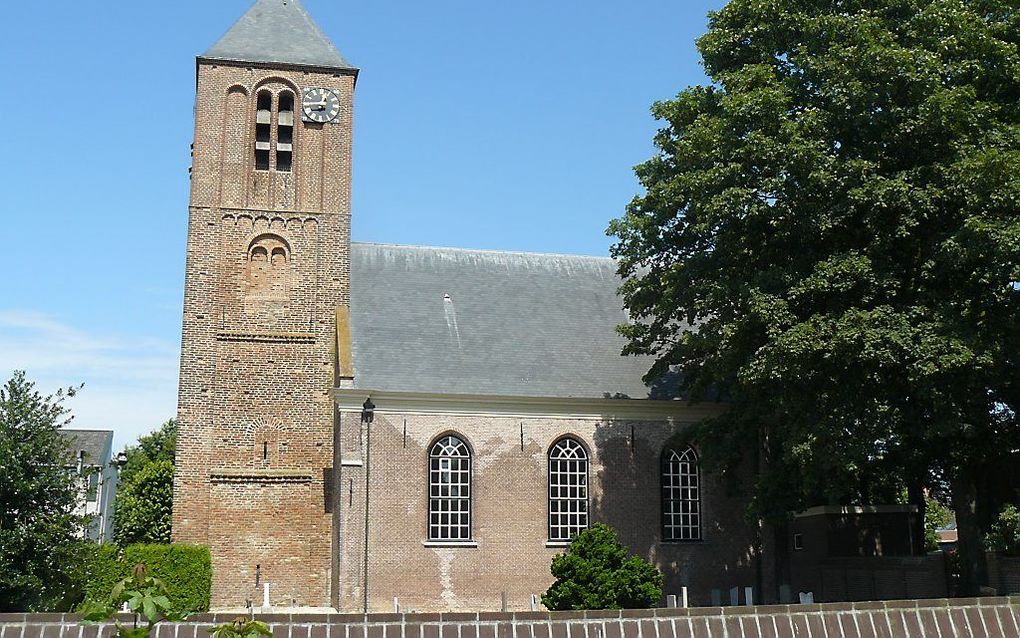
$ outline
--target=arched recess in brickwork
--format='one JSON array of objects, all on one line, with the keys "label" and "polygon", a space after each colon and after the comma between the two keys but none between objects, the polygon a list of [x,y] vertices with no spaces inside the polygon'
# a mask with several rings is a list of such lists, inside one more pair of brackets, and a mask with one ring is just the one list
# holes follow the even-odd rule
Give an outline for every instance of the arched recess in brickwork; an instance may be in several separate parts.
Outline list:
[{"label": "arched recess in brickwork", "polygon": [[446,433],[437,438],[429,447],[428,462],[429,515],[428,524],[428,537],[430,541],[449,542],[467,542],[472,540],[472,452],[465,439],[457,433]]},{"label": "arched recess in brickwork", "polygon": [[250,424],[249,428],[252,434],[253,446],[253,457],[255,466],[267,468],[279,466],[285,453],[288,442],[281,437],[282,429],[280,425],[274,421],[257,418]]},{"label": "arched recess in brickwork", "polygon": [[235,85],[228,89],[225,97],[227,106],[224,110],[221,185],[221,197],[225,205],[243,205],[246,163],[247,155],[246,151],[247,143],[249,93],[243,86]]},{"label": "arched recess in brickwork", "polygon": [[282,236],[270,233],[264,233],[256,237],[249,243],[246,254],[247,267],[246,278],[247,295],[251,298],[274,300],[287,300],[289,292],[289,274],[291,267],[291,253],[289,244]]}]

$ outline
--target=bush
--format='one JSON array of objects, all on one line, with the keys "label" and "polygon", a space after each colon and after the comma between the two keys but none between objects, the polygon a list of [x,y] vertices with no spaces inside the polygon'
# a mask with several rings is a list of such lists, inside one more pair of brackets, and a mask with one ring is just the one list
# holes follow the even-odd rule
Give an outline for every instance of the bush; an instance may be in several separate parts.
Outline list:
[{"label": "bush", "polygon": [[112,545],[98,545],[83,563],[84,581],[83,589],[86,602],[104,602],[115,584],[129,576],[134,565],[142,562],[148,569],[148,573],[164,582],[171,605],[170,612],[175,615],[207,611],[209,607],[211,583],[211,559],[208,549],[204,547],[179,544],[137,544],[127,546],[122,552]]},{"label": "bush", "polygon": [[543,604],[550,610],[649,608],[659,603],[662,597],[663,576],[655,566],[638,556],[627,556],[627,551],[611,528],[602,524],[597,524],[575,536],[565,554],[556,555],[552,562],[552,574],[557,580],[542,597]]},{"label": "bush", "polygon": [[929,496],[925,496],[925,514],[924,518],[925,534],[925,551],[929,553],[936,552],[939,548],[939,537],[938,530],[946,528],[952,521],[952,512],[939,501]]},{"label": "bush", "polygon": [[1020,556],[1020,512],[1014,505],[1008,505],[1003,508],[986,537],[986,544],[988,549],[1009,556]]}]

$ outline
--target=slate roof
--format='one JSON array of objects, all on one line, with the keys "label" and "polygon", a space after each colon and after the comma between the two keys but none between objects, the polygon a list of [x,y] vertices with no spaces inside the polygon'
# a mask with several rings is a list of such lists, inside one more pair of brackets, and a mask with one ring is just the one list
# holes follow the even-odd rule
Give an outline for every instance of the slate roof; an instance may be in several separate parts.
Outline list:
[{"label": "slate roof", "polygon": [[258,0],[201,58],[249,62],[266,62],[348,69],[354,69],[318,27],[298,0]]},{"label": "slate roof", "polygon": [[615,262],[609,258],[360,243],[353,243],[351,258],[351,328],[356,387],[372,390],[545,397],[602,398],[606,397],[667,398],[668,392],[646,386],[641,379],[652,363],[649,357],[621,357],[624,340],[614,329],[628,320],[616,291],[620,283]]},{"label": "slate roof", "polygon": [[60,433],[68,442],[68,451],[70,458],[64,461],[71,465],[77,464],[80,452],[85,451],[85,463],[95,465],[104,464],[109,461],[112,448],[113,432],[105,430],[88,430],[60,429]]}]

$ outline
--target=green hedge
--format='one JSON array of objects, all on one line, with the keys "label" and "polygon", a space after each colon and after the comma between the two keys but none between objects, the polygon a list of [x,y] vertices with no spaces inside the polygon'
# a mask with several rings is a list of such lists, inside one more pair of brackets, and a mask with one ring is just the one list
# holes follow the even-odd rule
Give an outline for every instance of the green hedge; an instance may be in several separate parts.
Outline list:
[{"label": "green hedge", "polygon": [[140,544],[130,545],[121,550],[112,544],[96,545],[83,562],[83,588],[85,601],[105,601],[114,585],[120,580],[128,576],[132,567],[139,563],[145,564],[151,575],[162,580],[167,589],[173,612],[182,614],[209,611],[211,576],[211,559],[208,549],[204,547],[180,544]]}]

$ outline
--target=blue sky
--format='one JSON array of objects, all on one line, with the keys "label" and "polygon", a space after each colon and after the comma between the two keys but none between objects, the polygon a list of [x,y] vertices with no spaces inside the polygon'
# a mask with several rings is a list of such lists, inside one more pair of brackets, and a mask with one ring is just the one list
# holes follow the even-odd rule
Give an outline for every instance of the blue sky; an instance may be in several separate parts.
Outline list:
[{"label": "blue sky", "polygon": [[[305,6],[348,59],[361,69],[356,95],[353,199],[354,239],[364,241],[604,255],[610,243],[603,230],[639,190],[631,168],[653,154],[650,104],[705,80],[693,42],[706,29],[706,12],[721,7],[723,0],[588,0],[503,2],[304,0]],[[13,2],[4,8],[8,26],[0,45],[7,85],[18,89],[0,104],[6,149],[0,156],[5,274],[0,285],[0,375],[24,368],[44,391],[85,382],[85,390],[70,402],[77,428],[114,428],[119,447],[175,413],[194,82],[194,56],[208,48],[249,7],[249,0],[111,1],[54,0],[45,2]]]}]

